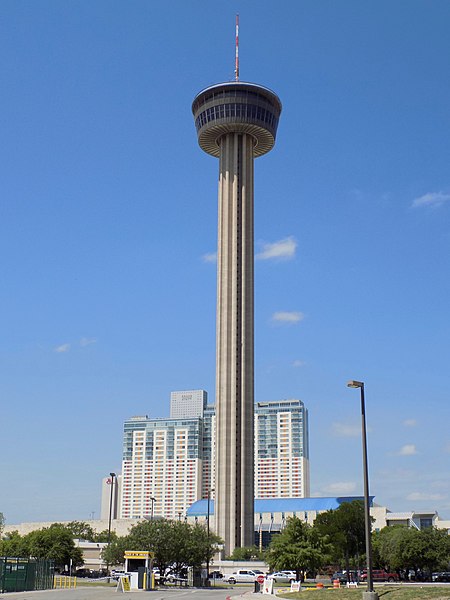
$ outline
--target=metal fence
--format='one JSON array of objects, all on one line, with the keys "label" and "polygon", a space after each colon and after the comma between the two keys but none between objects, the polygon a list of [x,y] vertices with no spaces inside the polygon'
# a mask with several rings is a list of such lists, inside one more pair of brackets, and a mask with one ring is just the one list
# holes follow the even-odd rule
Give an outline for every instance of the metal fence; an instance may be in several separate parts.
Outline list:
[{"label": "metal fence", "polygon": [[0,593],[11,592],[16,592],[49,589],[53,588],[54,570],[54,561],[49,560],[26,558],[0,557]]}]

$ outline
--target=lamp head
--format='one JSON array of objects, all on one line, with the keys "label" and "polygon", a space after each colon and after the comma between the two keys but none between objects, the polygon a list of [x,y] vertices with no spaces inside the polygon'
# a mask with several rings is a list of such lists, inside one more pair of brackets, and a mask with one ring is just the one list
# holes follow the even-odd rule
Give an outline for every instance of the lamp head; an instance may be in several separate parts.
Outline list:
[{"label": "lamp head", "polygon": [[116,474],[112,472],[111,471],[110,476],[114,478],[115,476],[116,478]]},{"label": "lamp head", "polygon": [[363,388],[364,386],[364,382],[362,382],[354,380],[350,380],[347,384],[347,387],[354,388]]}]

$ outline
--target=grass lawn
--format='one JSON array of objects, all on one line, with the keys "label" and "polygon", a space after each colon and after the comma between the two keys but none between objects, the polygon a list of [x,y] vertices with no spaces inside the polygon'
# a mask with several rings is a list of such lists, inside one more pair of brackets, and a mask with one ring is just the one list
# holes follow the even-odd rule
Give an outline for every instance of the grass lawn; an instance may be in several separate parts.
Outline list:
[{"label": "grass lawn", "polygon": [[[422,587],[418,586],[382,586],[378,587],[375,585],[375,590],[378,594],[380,600],[450,600],[450,586],[426,586]],[[309,588],[311,589],[297,593],[281,593],[277,596],[291,600],[330,600],[361,600],[364,588],[354,589],[341,588],[337,589],[327,588],[321,589]],[[321,597],[325,594],[325,598]]]}]

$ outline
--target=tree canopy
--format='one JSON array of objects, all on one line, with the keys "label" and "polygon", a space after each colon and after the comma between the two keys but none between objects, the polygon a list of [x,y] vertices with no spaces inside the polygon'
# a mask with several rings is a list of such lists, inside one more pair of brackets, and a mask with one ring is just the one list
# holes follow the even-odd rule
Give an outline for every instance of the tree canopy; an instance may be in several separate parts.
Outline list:
[{"label": "tree canopy", "polygon": [[164,574],[168,569],[178,572],[189,566],[199,567],[205,562],[212,559],[216,546],[221,540],[214,533],[210,532],[209,537],[205,528],[198,524],[192,525],[183,521],[160,520],[140,522],[131,528],[129,535],[115,539],[103,552],[103,558],[109,564],[124,564],[124,550],[148,551],[154,554],[153,564]]},{"label": "tree canopy", "polygon": [[0,541],[0,554],[6,556],[25,557],[29,556],[38,558],[55,560],[55,566],[59,568],[63,568],[70,563],[71,559],[74,566],[78,566],[83,564],[82,550],[75,546],[72,533],[65,527],[60,524],[54,524],[49,527],[33,531],[24,536],[20,536],[17,531],[10,534]]},{"label": "tree canopy", "polygon": [[431,528],[420,530],[399,525],[399,526],[386,527],[373,535],[374,562],[378,566],[387,570],[402,571],[415,570],[416,576],[420,571],[430,573],[436,570],[446,569],[450,559],[450,537],[446,530]]},{"label": "tree canopy", "polygon": [[328,534],[332,544],[332,561],[338,563],[344,563],[347,571],[350,571],[350,566],[359,567],[361,556],[365,554],[365,525],[364,502],[357,500],[343,503],[335,510],[329,510],[318,515],[314,522],[314,527],[323,534]]},{"label": "tree canopy", "polygon": [[315,575],[320,568],[328,562],[332,549],[328,536],[296,517],[292,517],[287,520],[286,528],[272,539],[267,555],[267,562],[272,570],[295,570],[298,580],[303,580],[307,571]]},{"label": "tree canopy", "polygon": [[265,553],[264,551],[260,552],[259,548],[256,546],[252,546],[248,547],[238,547],[234,548],[233,552],[229,558],[229,559],[238,561],[260,560],[264,558]]}]

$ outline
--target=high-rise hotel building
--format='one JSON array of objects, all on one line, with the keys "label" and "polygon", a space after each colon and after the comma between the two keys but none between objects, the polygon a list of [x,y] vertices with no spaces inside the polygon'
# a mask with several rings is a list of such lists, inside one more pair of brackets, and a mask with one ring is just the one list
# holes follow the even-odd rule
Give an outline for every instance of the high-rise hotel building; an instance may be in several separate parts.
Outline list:
[{"label": "high-rise hotel building", "polygon": [[[214,405],[208,405],[206,392],[196,390],[184,392],[173,392],[171,396],[171,417],[166,419],[152,419],[148,417],[132,417],[124,423],[124,434],[120,518],[139,518],[157,516],[173,519],[184,517],[188,507],[196,501],[208,497],[208,490],[215,488],[216,417]],[[256,498],[304,497],[309,495],[308,411],[300,400],[282,400],[284,401],[256,403],[254,414],[255,448],[255,470],[254,485]]]},{"label": "high-rise hotel building", "polygon": [[268,498],[284,498],[308,497],[310,493],[309,462],[308,412],[301,400],[283,400],[276,402],[260,402],[255,405],[255,497],[259,499]]},{"label": "high-rise hotel building", "polygon": [[179,518],[185,514],[187,507],[200,498],[202,490],[202,451],[203,425],[201,416],[175,419],[151,419],[147,417],[133,417],[125,422],[122,470],[122,497],[120,518],[140,518],[158,515],[171,519]]}]

